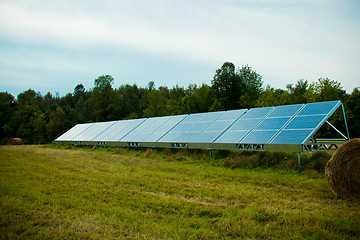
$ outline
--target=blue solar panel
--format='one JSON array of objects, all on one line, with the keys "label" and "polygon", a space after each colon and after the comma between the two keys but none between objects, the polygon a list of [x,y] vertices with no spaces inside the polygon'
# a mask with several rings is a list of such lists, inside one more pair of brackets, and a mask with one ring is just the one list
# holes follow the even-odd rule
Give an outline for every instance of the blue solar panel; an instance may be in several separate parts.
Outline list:
[{"label": "blue solar panel", "polygon": [[285,124],[287,122],[290,120],[290,117],[279,117],[277,118],[266,118],[253,130],[270,130],[274,129],[277,130],[281,129]]},{"label": "blue solar panel", "polygon": [[303,104],[298,104],[294,105],[288,105],[274,107],[276,108],[267,116],[270,117],[277,117],[288,116],[290,117],[294,115],[297,111],[305,105]]},{"label": "blue solar panel", "polygon": [[234,120],[227,121],[223,120],[219,121],[216,121],[209,126],[206,130],[207,132],[210,131],[222,132],[226,130],[234,121]]},{"label": "blue solar panel", "polygon": [[216,140],[215,143],[238,143],[248,132],[248,130],[234,130],[232,131],[227,131]]},{"label": "blue solar panel", "polygon": [[144,121],[146,120],[144,119],[135,119],[131,120],[124,120],[115,122],[115,123],[100,134],[93,139],[93,141],[119,141],[136,127]]},{"label": "blue solar panel", "polygon": [[191,132],[202,132],[208,128],[211,124],[213,122],[198,122],[194,124],[188,131]]},{"label": "blue solar panel", "polygon": [[238,110],[232,110],[224,112],[222,116],[221,116],[216,120],[220,121],[224,120],[229,121],[233,120],[232,121],[237,119],[247,111],[249,110],[246,109],[242,109]]},{"label": "blue solar panel", "polygon": [[146,138],[152,134],[154,132],[161,126],[168,121],[171,117],[153,117],[155,118],[150,118],[146,119],[143,123],[138,126],[132,131],[123,138],[122,137],[122,141],[133,142],[141,142]]},{"label": "blue solar panel", "polygon": [[183,133],[174,140],[174,142],[190,142],[199,135],[199,132],[185,132]]},{"label": "blue solar panel", "polygon": [[84,131],[92,125],[94,124],[92,123],[86,123],[84,124],[78,124],[76,125],[72,128],[66,132],[56,139],[56,141],[70,141],[79,134]]},{"label": "blue solar panel", "polygon": [[210,143],[214,141],[222,132],[220,131],[207,131],[203,132],[194,139],[193,138],[192,142],[203,143]]},{"label": "blue solar panel", "polygon": [[184,119],[187,115],[179,115],[175,116],[171,116],[169,120],[162,125],[154,132],[144,139],[144,141],[149,142],[154,142],[158,141],[158,140],[172,129]]},{"label": "blue solar panel", "polygon": [[271,144],[302,144],[309,136],[312,132],[314,130],[310,129],[300,129],[298,130],[282,130],[271,142]]},{"label": "blue solar panel", "polygon": [[177,138],[180,136],[181,136],[182,132],[169,132],[167,133],[158,140],[158,142],[174,142],[176,139]]},{"label": "blue solar panel", "polygon": [[180,133],[184,132],[188,130],[192,127],[193,127],[195,123],[193,122],[182,122],[180,123],[171,130],[171,132],[180,132]]},{"label": "blue solar panel", "polygon": [[337,107],[341,105],[341,102],[339,101],[329,101],[331,102],[326,102],[310,103],[305,106],[299,113],[298,115],[300,116],[303,115],[307,115],[324,114],[328,115],[327,114],[331,113],[332,110],[336,110]]},{"label": "blue solar panel", "polygon": [[197,114],[193,114],[187,115],[187,116],[183,121],[182,123],[187,123],[191,122],[192,123],[200,121],[204,118],[206,113],[195,113]]},{"label": "blue solar panel", "polygon": [[74,141],[92,141],[95,137],[101,133],[106,129],[115,123],[114,121],[110,122],[103,122],[95,123],[90,126],[84,131],[82,132],[72,139]]},{"label": "blue solar panel", "polygon": [[168,132],[162,138],[157,141],[161,142],[190,142],[194,139],[204,131],[225,112],[210,112],[208,113],[204,113],[192,114],[188,115],[185,119]]},{"label": "blue solar panel", "polygon": [[220,112],[210,112],[206,113],[204,117],[201,121],[204,122],[206,121],[213,122],[222,117],[226,112],[222,111],[218,111]]},{"label": "blue solar panel", "polygon": [[266,116],[274,107],[265,107],[263,108],[253,108],[247,111],[241,118],[241,119],[258,118],[262,118]]},{"label": "blue solar panel", "polygon": [[249,119],[245,119],[241,118],[232,125],[228,131],[239,130],[248,130],[248,131],[257,125],[261,120],[262,119],[252,119],[254,118]]},{"label": "blue solar panel", "polygon": [[278,131],[277,130],[263,131],[257,131],[255,130],[251,132],[243,139],[242,139],[240,143],[250,143],[248,144],[255,143],[264,144],[268,142]]},{"label": "blue solar panel", "polygon": [[315,128],[323,121],[326,116],[327,115],[315,115],[311,116],[298,116],[293,119],[285,128],[286,129],[304,129]]},{"label": "blue solar panel", "polygon": [[233,110],[225,112],[221,112],[224,113],[218,118],[212,122],[211,121],[211,125],[206,128],[201,134],[194,139],[193,138],[192,142],[198,142],[211,143],[217,139],[222,133],[232,125],[234,121],[244,114],[247,110],[243,109],[239,110]]},{"label": "blue solar panel", "polygon": [[[195,146],[201,146],[201,143],[207,143],[203,146],[209,147],[212,142],[217,149],[220,145],[215,145],[220,143],[263,144],[303,144],[321,127],[335,110],[341,105],[341,101],[333,101],[329,102],[289,105],[283,106],[235,110],[222,112],[199,113],[187,115],[117,121],[98,123],[79,124],[74,127],[56,139],[56,141],[81,141],[85,142],[89,141],[107,142],[119,142],[121,146],[133,142],[190,143],[185,145],[191,148]],[[186,146],[181,144],[171,144],[171,146],[179,147]],[[164,143],[157,146],[164,147]],[[228,147],[232,145],[225,145]]]}]

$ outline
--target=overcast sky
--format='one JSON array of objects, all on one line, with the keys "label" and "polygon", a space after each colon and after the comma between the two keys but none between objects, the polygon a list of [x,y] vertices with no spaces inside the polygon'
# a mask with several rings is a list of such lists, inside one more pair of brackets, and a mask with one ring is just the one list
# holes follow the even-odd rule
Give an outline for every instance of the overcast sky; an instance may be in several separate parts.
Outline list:
[{"label": "overcast sky", "polygon": [[16,95],[30,88],[45,94],[49,91],[53,93],[57,92],[62,96],[73,91],[75,86],[81,82],[87,90],[93,87],[94,81],[98,76],[108,74],[115,78],[114,89],[123,84],[135,84],[144,88],[149,81],[155,81],[156,87],[163,86],[172,87],[177,84],[186,87],[190,84],[210,84],[216,70],[226,61],[232,62],[238,67],[247,64],[263,76],[264,85],[285,89],[287,83],[294,84],[300,79],[306,79],[312,82],[321,77],[327,77],[340,82],[345,90],[350,94],[355,87],[360,87],[360,1],[355,0],[183,0],[5,0],[0,0],[0,91]]}]

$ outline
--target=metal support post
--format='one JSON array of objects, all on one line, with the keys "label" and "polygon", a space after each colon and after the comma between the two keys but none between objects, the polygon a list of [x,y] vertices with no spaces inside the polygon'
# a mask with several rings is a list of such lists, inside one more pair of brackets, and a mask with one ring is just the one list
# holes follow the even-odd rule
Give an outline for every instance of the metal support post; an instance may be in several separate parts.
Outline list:
[{"label": "metal support post", "polygon": [[301,168],[300,161],[301,158],[300,157],[300,152],[298,152],[298,168],[300,172],[300,166]]}]

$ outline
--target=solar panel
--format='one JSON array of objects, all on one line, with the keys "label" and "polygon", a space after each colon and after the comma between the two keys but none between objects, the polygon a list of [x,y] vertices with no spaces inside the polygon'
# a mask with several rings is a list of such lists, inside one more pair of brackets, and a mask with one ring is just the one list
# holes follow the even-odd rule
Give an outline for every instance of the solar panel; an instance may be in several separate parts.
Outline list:
[{"label": "solar panel", "polygon": [[308,116],[297,116],[284,128],[287,129],[309,129],[316,128],[323,120],[326,116],[327,115],[310,115]]},{"label": "solar panel", "polygon": [[115,123],[115,121],[111,121],[113,122],[103,122],[95,123],[89,126],[86,130],[87,131],[83,131],[71,140],[75,141],[92,141],[96,136],[100,134],[106,129]]},{"label": "solar panel", "polygon": [[243,140],[242,138],[241,143],[253,143],[264,144],[268,142],[278,131],[279,130],[268,130],[262,131],[252,130]]},{"label": "solar panel", "polygon": [[144,119],[133,119],[131,120],[126,120],[118,121],[116,122],[100,134],[93,139],[93,141],[106,141],[104,142],[111,141],[119,141],[136,127],[144,121],[146,120]]},{"label": "solar panel", "polygon": [[[215,149],[269,150],[270,146],[277,151],[281,149],[285,151],[289,148],[295,151],[301,151],[309,146],[309,140],[336,110],[342,103],[338,101],[268,107],[236,110],[161,117],[81,124],[74,126],[55,140],[59,142],[82,144],[105,144],[126,146],[181,147]],[[338,131],[346,140],[346,137]]]},{"label": "solar panel", "polygon": [[275,118],[266,118],[261,122],[259,124],[254,130],[277,130],[283,127],[286,122],[290,120],[290,117],[279,117]]},{"label": "solar panel", "polygon": [[78,124],[76,125],[72,128],[63,134],[54,141],[70,141],[79,134],[85,130],[92,125],[94,124],[92,123],[86,123],[84,124]]},{"label": "solar panel", "polygon": [[307,104],[299,113],[298,115],[300,116],[303,115],[308,115],[325,114],[325,115],[333,113],[337,108],[337,107],[341,105],[341,101],[328,101],[330,102],[325,102],[311,103]]},{"label": "solar panel", "polygon": [[214,142],[218,143],[236,143],[240,142],[241,139],[248,134],[250,130],[257,126],[260,122],[274,107],[266,107],[262,108],[257,108],[251,109],[248,111],[243,115],[223,134]]},{"label": "solar panel", "polygon": [[296,130],[282,130],[279,134],[275,139],[271,141],[271,144],[302,144],[303,141],[312,133],[312,129],[300,129]]},{"label": "solar panel", "polygon": [[297,144],[302,144],[306,142],[310,138],[312,133],[319,129],[320,127],[329,117],[342,103],[339,101],[329,101],[331,102],[310,103],[306,105],[300,110],[298,114],[294,116],[292,120],[286,125],[284,129],[280,131],[276,137],[270,143],[282,143],[286,144],[290,143]]},{"label": "solar panel", "polygon": [[274,107],[265,107],[261,108],[253,108],[247,111],[245,115],[240,119],[243,119],[255,118],[257,119],[265,117]]},{"label": "solar panel", "polygon": [[286,116],[290,117],[297,113],[305,104],[296,104],[294,105],[287,105],[279,106],[275,107],[275,109],[266,117],[282,117]]},{"label": "solar panel", "polygon": [[202,113],[190,114],[181,122],[158,141],[160,142],[190,142],[193,140],[210,126],[217,119],[225,113],[223,112],[211,112],[207,113]]},{"label": "solar panel", "polygon": [[272,111],[251,131],[239,142],[242,143],[255,143],[262,144],[267,143],[275,136],[278,131],[284,127],[286,123],[290,120],[292,116],[298,112],[304,105],[302,104],[298,104],[296,105],[292,105],[278,106],[272,109]]},{"label": "solar panel", "polygon": [[171,116],[167,122],[166,122],[162,125],[154,132],[144,139],[144,141],[149,142],[155,142],[157,141],[163,136],[167,133],[173,128],[187,116],[188,115],[179,115],[175,116]]},{"label": "solar panel", "polygon": [[139,125],[132,131],[120,140],[123,140],[121,141],[134,142],[141,142],[146,138],[152,134],[154,132],[162,125],[170,119],[172,117],[156,117],[152,118],[147,119]]}]

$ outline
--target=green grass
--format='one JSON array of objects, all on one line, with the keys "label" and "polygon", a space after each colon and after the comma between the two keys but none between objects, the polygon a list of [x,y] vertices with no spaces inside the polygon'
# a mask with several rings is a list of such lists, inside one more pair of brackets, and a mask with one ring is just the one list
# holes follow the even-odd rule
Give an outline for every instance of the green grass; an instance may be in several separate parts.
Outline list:
[{"label": "green grass", "polygon": [[66,149],[61,146],[27,146],[0,146],[0,238],[5,239],[234,239],[358,239],[360,235],[360,203],[334,198],[322,174],[265,168],[223,168],[224,163],[233,157],[226,156],[224,161],[200,152],[190,154],[184,151],[162,150],[131,150],[119,148],[76,148]]}]

